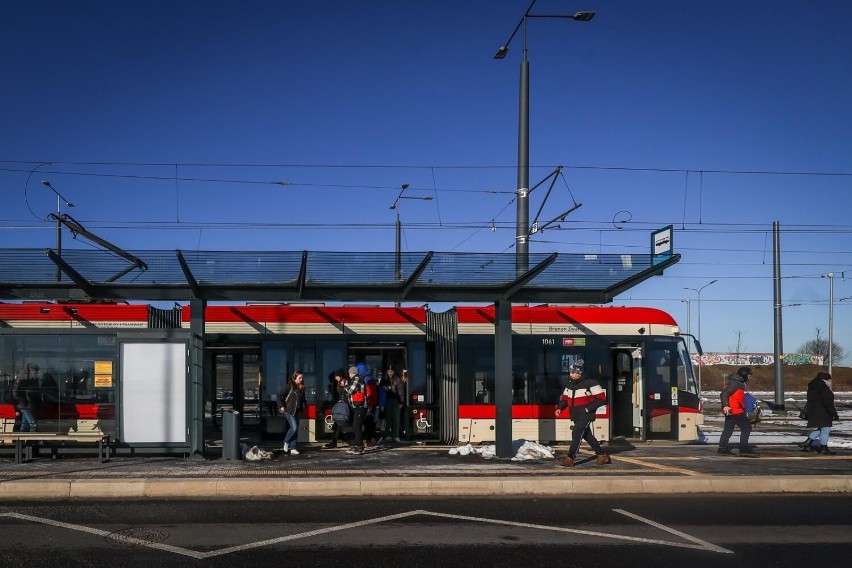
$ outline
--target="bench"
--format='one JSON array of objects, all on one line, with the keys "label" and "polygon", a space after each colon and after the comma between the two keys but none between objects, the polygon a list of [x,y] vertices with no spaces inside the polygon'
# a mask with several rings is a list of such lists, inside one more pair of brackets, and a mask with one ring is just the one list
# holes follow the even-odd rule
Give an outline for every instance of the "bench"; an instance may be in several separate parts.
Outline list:
[{"label": "bench", "polygon": [[34,444],[38,442],[51,446],[51,454],[55,456],[58,445],[81,445],[98,443],[98,460],[100,464],[110,460],[110,435],[97,432],[93,433],[66,434],[43,432],[5,432],[0,434],[0,445],[9,442],[14,442],[15,450],[15,463],[19,464],[32,461]]}]

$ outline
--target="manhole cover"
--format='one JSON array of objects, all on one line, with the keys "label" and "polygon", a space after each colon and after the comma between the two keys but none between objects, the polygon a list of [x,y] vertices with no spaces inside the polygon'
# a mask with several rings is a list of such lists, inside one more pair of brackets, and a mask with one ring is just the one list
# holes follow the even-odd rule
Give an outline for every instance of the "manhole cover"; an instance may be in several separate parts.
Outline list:
[{"label": "manhole cover", "polygon": [[160,528],[152,527],[136,527],[119,530],[109,534],[106,538],[117,543],[129,546],[141,546],[142,542],[147,543],[153,543],[162,542],[170,536],[170,533]]}]

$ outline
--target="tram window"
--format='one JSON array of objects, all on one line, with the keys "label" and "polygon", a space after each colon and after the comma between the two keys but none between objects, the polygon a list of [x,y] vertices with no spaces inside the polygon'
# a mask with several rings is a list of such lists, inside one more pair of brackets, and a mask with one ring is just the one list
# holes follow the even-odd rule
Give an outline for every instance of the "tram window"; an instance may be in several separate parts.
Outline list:
[{"label": "tram window", "polygon": [[315,348],[297,347],[294,350],[294,369],[290,370],[290,375],[297,370],[301,371],[303,375],[307,402],[312,405],[317,402],[317,395],[322,395],[322,387],[318,388],[317,379],[315,369]]},{"label": "tram window", "polygon": [[39,404],[36,416],[40,431],[65,431],[69,428],[99,428],[105,433],[115,435],[114,404],[117,385],[116,347],[115,336],[101,335],[81,335],[69,337],[37,335],[0,336],[0,404],[14,404],[14,380],[32,364],[34,382],[32,388],[38,396]]},{"label": "tram window", "polygon": [[647,380],[649,388],[668,389],[675,386],[680,390],[697,394],[697,385],[693,376],[691,363],[683,341],[661,340],[653,344],[648,350],[647,357],[649,371]]}]

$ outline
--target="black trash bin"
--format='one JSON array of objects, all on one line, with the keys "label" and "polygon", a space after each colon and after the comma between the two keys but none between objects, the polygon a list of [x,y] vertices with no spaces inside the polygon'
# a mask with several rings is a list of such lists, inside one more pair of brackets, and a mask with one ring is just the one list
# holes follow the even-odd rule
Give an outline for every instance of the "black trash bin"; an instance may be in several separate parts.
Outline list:
[{"label": "black trash bin", "polygon": [[238,460],[242,459],[240,448],[240,415],[239,411],[227,410],[222,413],[223,459]]}]

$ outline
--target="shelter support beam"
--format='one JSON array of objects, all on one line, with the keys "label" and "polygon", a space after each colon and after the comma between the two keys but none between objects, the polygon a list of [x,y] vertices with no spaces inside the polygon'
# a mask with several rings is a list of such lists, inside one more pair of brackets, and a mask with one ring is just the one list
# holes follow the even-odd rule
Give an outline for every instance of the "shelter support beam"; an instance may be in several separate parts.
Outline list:
[{"label": "shelter support beam", "polygon": [[418,280],[421,275],[429,264],[434,255],[434,251],[429,251],[421,262],[404,283],[399,299],[404,300]]},{"label": "shelter support beam", "polygon": [[189,303],[190,315],[190,335],[189,346],[190,418],[189,433],[190,451],[193,456],[204,456],[204,383],[205,377],[204,358],[204,346],[205,310],[207,301],[199,299],[194,299]]},{"label": "shelter support beam", "polygon": [[554,253],[536,266],[517,278],[507,287],[503,297],[504,301],[510,299],[513,295],[547,268],[557,259],[559,253]]},{"label": "shelter support beam", "polygon": [[192,272],[181,251],[176,249],[175,254],[180,265],[181,269],[194,297],[198,299],[202,299],[202,292],[199,285]]},{"label": "shelter support beam", "polygon": [[512,375],[512,335],[511,302],[504,300],[498,300],[495,304],[495,397],[496,409],[495,432],[495,449],[497,458],[512,458],[512,396],[513,392]]},{"label": "shelter support beam", "polygon": [[59,269],[64,273],[90,298],[97,299],[101,298],[102,296],[97,287],[84,277],[66,262],[62,258],[62,257],[52,250],[47,250],[47,254],[51,261],[55,263]]}]

